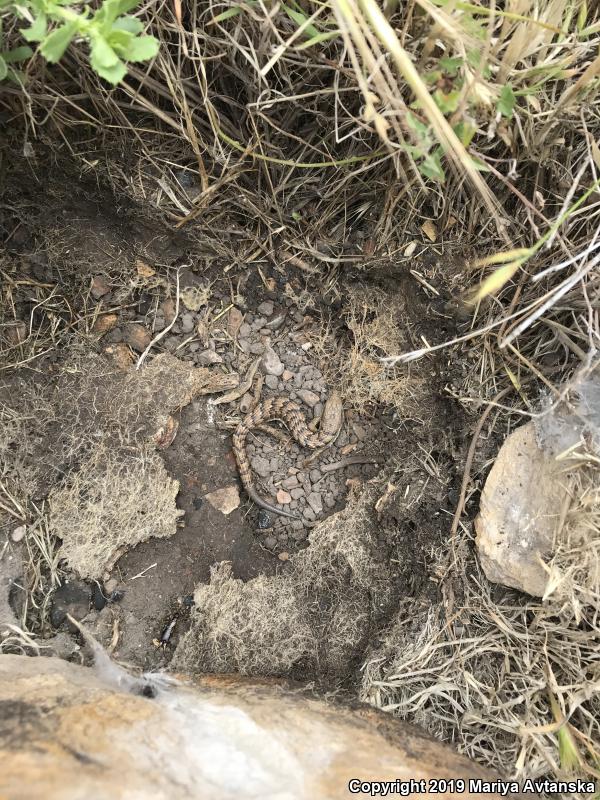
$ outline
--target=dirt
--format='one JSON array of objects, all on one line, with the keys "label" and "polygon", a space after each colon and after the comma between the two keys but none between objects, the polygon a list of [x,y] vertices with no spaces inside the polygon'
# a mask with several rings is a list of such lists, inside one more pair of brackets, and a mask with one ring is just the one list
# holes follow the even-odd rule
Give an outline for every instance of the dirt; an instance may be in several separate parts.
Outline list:
[{"label": "dirt", "polygon": [[[4,218],[2,339],[3,371],[5,408],[15,409],[15,389],[26,386],[39,396],[52,397],[54,419],[62,419],[61,399],[47,389],[72,362],[72,355],[99,354],[108,371],[118,371],[114,353],[125,354],[132,366],[144,345],[170,323],[177,271],[184,298],[176,324],[153,348],[149,359],[162,351],[221,372],[237,372],[243,380],[256,360],[262,360],[250,391],[234,402],[215,406],[210,398],[199,398],[172,413],[178,428],[172,444],[159,452],[170,476],[179,482],[177,506],[183,513],[174,536],[142,542],[119,559],[110,573],[97,582],[85,623],[108,646],[116,658],[146,669],[168,666],[175,647],[188,628],[194,590],[209,581],[211,567],[222,561],[231,561],[233,576],[244,580],[286,573],[295,554],[307,547],[311,524],[339,511],[359,485],[380,485],[378,546],[395,573],[399,599],[412,596],[416,604],[428,604],[437,589],[428,565],[431,552],[441,546],[456,501],[461,475],[457,461],[467,433],[462,411],[444,391],[461,367],[442,355],[401,372],[403,395],[386,404],[372,400],[358,403],[347,392],[343,433],[333,446],[307,464],[308,453],[289,440],[282,441],[262,433],[251,440],[248,449],[262,495],[274,503],[282,490],[290,496],[289,508],[301,516],[301,523],[261,512],[248,501],[239,483],[229,434],[244,413],[239,406],[281,393],[301,403],[308,419],[317,419],[323,403],[335,385],[352,386],[344,372],[344,354],[358,343],[354,317],[358,297],[366,310],[363,322],[368,326],[377,316],[369,304],[374,292],[398,299],[397,342],[409,348],[452,335],[456,322],[451,311],[452,272],[448,269],[442,291],[432,298],[404,265],[338,275],[331,292],[318,289],[322,276],[262,257],[257,263],[224,263],[209,246],[146,216],[143,208],[116,205],[111,196],[95,188],[66,192],[60,182],[48,179],[42,203],[37,186],[20,194],[20,214]],[[241,505],[226,515],[210,504],[205,495],[228,486],[240,490]],[[43,492],[28,499],[39,504],[52,486],[63,482],[79,463],[75,457],[47,474]],[[25,464],[51,464],[52,454],[40,440],[32,452],[22,452]],[[392,610],[391,606],[360,645],[363,650],[375,646]],[[18,523],[14,513],[2,518],[0,552]],[[54,634],[48,614],[29,617],[42,637]],[[117,316],[105,333],[94,334],[93,325],[101,314]],[[264,369],[265,348],[272,350],[286,371]],[[61,581],[78,579],[61,563]],[[372,348],[372,363],[386,351],[376,343]],[[366,462],[329,469],[348,458]],[[48,577],[44,591],[49,609],[53,606]],[[361,649],[348,665],[349,675],[360,661]],[[94,409],[92,396],[82,396],[79,403]],[[424,259],[420,269],[438,269]]]}]

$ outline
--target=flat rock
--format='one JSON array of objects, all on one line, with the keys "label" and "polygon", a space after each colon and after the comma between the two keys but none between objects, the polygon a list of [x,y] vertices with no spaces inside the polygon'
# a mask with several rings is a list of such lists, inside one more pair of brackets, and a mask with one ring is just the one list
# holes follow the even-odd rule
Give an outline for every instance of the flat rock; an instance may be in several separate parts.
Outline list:
[{"label": "flat rock", "polygon": [[265,385],[272,390],[277,390],[279,382],[277,376],[269,374],[265,378]]},{"label": "flat rock", "polygon": [[123,337],[124,341],[134,350],[141,352],[150,344],[151,338],[150,332],[142,325],[138,323],[133,323],[124,327]]},{"label": "flat rock", "polygon": [[264,301],[257,307],[257,311],[261,316],[266,317],[270,317],[273,313],[274,308],[274,304],[270,301]]},{"label": "flat rock", "polygon": [[209,493],[204,496],[207,501],[217,510],[226,515],[230,514],[234,510],[240,506],[240,498],[237,486],[232,485],[221,488]]},{"label": "flat rock", "polygon": [[311,408],[314,408],[320,401],[320,396],[314,392],[308,389],[299,389],[297,393],[298,395],[305,404]]},{"label": "flat rock", "polygon": [[271,473],[270,462],[265,458],[261,456],[257,456],[252,459],[252,466],[255,472],[261,477],[267,477]]},{"label": "flat rock", "polygon": [[310,506],[316,514],[320,514],[323,509],[322,497],[320,493],[316,492],[311,492],[307,497],[307,501]]},{"label": "flat rock", "polygon": [[282,505],[286,505],[292,502],[292,498],[290,494],[281,488],[277,493],[276,499],[278,503]]},{"label": "flat rock", "polygon": [[269,346],[266,346],[261,361],[264,370],[267,374],[277,376],[277,377],[281,376],[284,371],[284,366],[276,352]]},{"label": "flat rock", "polygon": [[565,498],[568,474],[557,461],[538,446],[533,423],[528,423],[514,431],[503,444],[486,481],[481,497],[479,514],[475,521],[476,543],[482,568],[490,581],[515,588],[534,596],[544,596],[548,575],[542,564],[551,554],[556,530]]}]

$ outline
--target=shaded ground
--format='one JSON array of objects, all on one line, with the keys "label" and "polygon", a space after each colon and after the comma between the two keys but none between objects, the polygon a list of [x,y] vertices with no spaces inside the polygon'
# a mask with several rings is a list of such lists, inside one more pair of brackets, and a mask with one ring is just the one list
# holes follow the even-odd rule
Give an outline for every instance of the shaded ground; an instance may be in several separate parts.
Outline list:
[{"label": "shaded ground", "polygon": [[[27,402],[14,404],[17,388],[23,398],[35,396],[44,400],[29,411],[49,422],[29,451],[21,453],[25,472],[32,463],[48,465],[41,485],[25,501],[40,507],[51,488],[67,481],[81,465],[79,445],[64,452],[64,438],[94,440],[103,370],[116,377],[130,369],[147,343],[172,323],[177,273],[182,301],[175,323],[152,349],[148,362],[160,351],[219,374],[237,373],[242,381],[256,370],[250,388],[235,401],[215,406],[205,397],[171,410],[179,429],[173,443],[159,452],[169,475],[179,483],[177,506],[183,513],[172,536],[145,541],[123,555],[109,572],[88,583],[92,608],[85,621],[119,658],[146,668],[165,666],[188,625],[194,589],[209,580],[211,567],[223,561],[231,561],[232,577],[241,581],[287,573],[296,553],[308,545],[309,524],[343,508],[348,499],[367,491],[374,562],[395,590],[371,612],[357,639],[356,653],[334,669],[336,683],[352,673],[366,647],[377,644],[379,633],[402,598],[413,597],[417,605],[428,604],[436,589],[429,571],[430,554],[439,547],[456,499],[455,457],[464,435],[461,411],[443,393],[459,366],[441,359],[398,370],[382,370],[377,356],[451,334],[454,326],[450,289],[431,295],[404,264],[391,264],[372,273],[358,269],[329,275],[326,291],[318,290],[322,276],[263,258],[255,263],[226,264],[206,257],[201,243],[142,218],[140,209],[118,208],[98,191],[63,194],[58,183],[49,182],[43,206],[34,194],[22,197],[20,217],[3,221],[7,250],[2,267],[5,278],[2,333],[4,363],[18,368],[5,371],[4,414],[28,414]],[[205,499],[208,492],[229,487],[240,488],[230,443],[230,431],[257,399],[284,394],[302,404],[308,420],[317,417],[331,389],[342,387],[346,411],[344,430],[333,446],[313,460],[289,438],[276,439],[261,433],[249,441],[248,452],[263,495],[274,503],[287,499],[287,507],[304,517],[301,523],[258,513],[241,492],[241,506],[225,515]],[[28,612],[29,625],[50,636],[53,582],[78,579],[64,562],[40,567],[46,580],[33,582],[45,608]],[[314,615],[327,614],[340,598],[306,597]],[[145,423],[130,417],[118,436],[136,443]],[[3,534],[10,548],[19,519],[12,513],[3,519]],[[438,268],[435,253],[409,264],[424,273]],[[77,371],[77,404],[67,401],[64,388]],[[310,659],[294,670],[297,677],[315,677]],[[176,618],[168,644],[158,647],[161,636]],[[264,368],[267,349],[278,363],[272,371]],[[94,371],[86,384],[86,360],[93,355]],[[61,442],[60,459],[50,442]],[[31,523],[31,506],[23,516]]]}]

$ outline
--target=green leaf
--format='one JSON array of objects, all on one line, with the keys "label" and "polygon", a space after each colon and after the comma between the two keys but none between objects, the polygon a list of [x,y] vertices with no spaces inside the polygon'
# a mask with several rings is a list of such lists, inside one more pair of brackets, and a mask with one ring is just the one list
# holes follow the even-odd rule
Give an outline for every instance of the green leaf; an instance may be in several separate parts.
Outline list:
[{"label": "green leaf", "polygon": [[460,96],[460,90],[454,90],[446,94],[439,89],[433,93],[433,98],[442,113],[453,113],[458,108]]},{"label": "green leaf", "polygon": [[472,140],[477,130],[474,125],[467,121],[463,120],[454,126],[454,130],[461,142],[466,147],[468,147]]},{"label": "green leaf", "polygon": [[103,34],[107,34],[118,17],[130,11],[139,4],[139,0],[103,0],[101,7],[95,13],[93,18],[101,27]]},{"label": "green leaf", "polygon": [[[291,8],[283,3],[283,9],[286,13],[299,27],[305,23],[308,18],[304,13]],[[311,23],[304,28],[303,34],[312,38],[322,32]]]},{"label": "green leaf", "polygon": [[95,70],[99,76],[111,84],[116,85],[124,78],[127,72],[126,66],[121,60],[117,59],[117,63],[109,67],[98,66],[94,67]]},{"label": "green leaf", "polygon": [[77,31],[78,25],[78,21],[73,21],[67,23],[56,29],[45,38],[40,47],[41,54],[51,63],[56,63],[61,58]]},{"label": "green leaf", "polygon": [[141,36],[131,40],[127,51],[123,56],[128,60],[134,62],[146,61],[154,57],[158,53],[159,47],[158,40],[151,36]]},{"label": "green leaf", "polygon": [[22,29],[21,32],[26,41],[35,42],[42,41],[46,35],[47,29],[47,18],[45,14],[41,13],[34,21],[29,28]]},{"label": "green leaf", "polygon": [[0,55],[0,80],[1,80],[5,79],[8,73],[8,68],[6,63],[2,55]]},{"label": "green leaf", "polygon": [[122,16],[114,22],[112,30],[121,30],[133,34],[138,34],[144,30],[144,25],[140,20],[132,16]]},{"label": "green leaf", "polygon": [[90,63],[93,69],[100,74],[100,69],[109,69],[115,66],[119,61],[118,56],[103,36],[97,35],[91,40],[91,52]]},{"label": "green leaf", "polygon": [[431,154],[426,157],[418,166],[419,172],[425,176],[438,182],[443,183],[445,182],[445,173],[441,165],[442,150],[439,148]]},{"label": "green leaf", "polygon": [[33,55],[33,51],[30,47],[26,46],[22,46],[15,48],[7,53],[3,53],[3,58],[7,64],[23,61],[29,58]]},{"label": "green leaf", "polygon": [[129,32],[113,28],[110,33],[107,39],[109,45],[121,56],[125,57],[128,50],[134,37],[134,34]]},{"label": "green leaf", "polygon": [[462,57],[441,57],[438,62],[439,68],[446,74],[451,77],[455,77],[457,75],[460,68],[464,63]]},{"label": "green leaf", "polygon": [[325,41],[335,38],[339,36],[340,32],[341,31],[337,30],[333,31],[320,33],[312,37],[298,46],[296,50],[303,50]]},{"label": "green leaf", "polygon": [[501,115],[509,119],[512,118],[514,109],[516,102],[516,96],[510,84],[507,84],[501,89],[497,104],[497,108]]}]

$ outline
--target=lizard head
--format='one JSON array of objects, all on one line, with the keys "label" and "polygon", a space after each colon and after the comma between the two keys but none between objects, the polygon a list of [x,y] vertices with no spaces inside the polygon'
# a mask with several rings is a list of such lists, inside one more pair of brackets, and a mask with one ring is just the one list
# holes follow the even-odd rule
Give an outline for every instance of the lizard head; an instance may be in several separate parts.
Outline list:
[{"label": "lizard head", "polygon": [[336,437],[340,430],[343,422],[343,406],[341,397],[337,391],[333,391],[330,395],[325,403],[320,422],[320,432],[321,436],[326,437],[331,441]]}]

